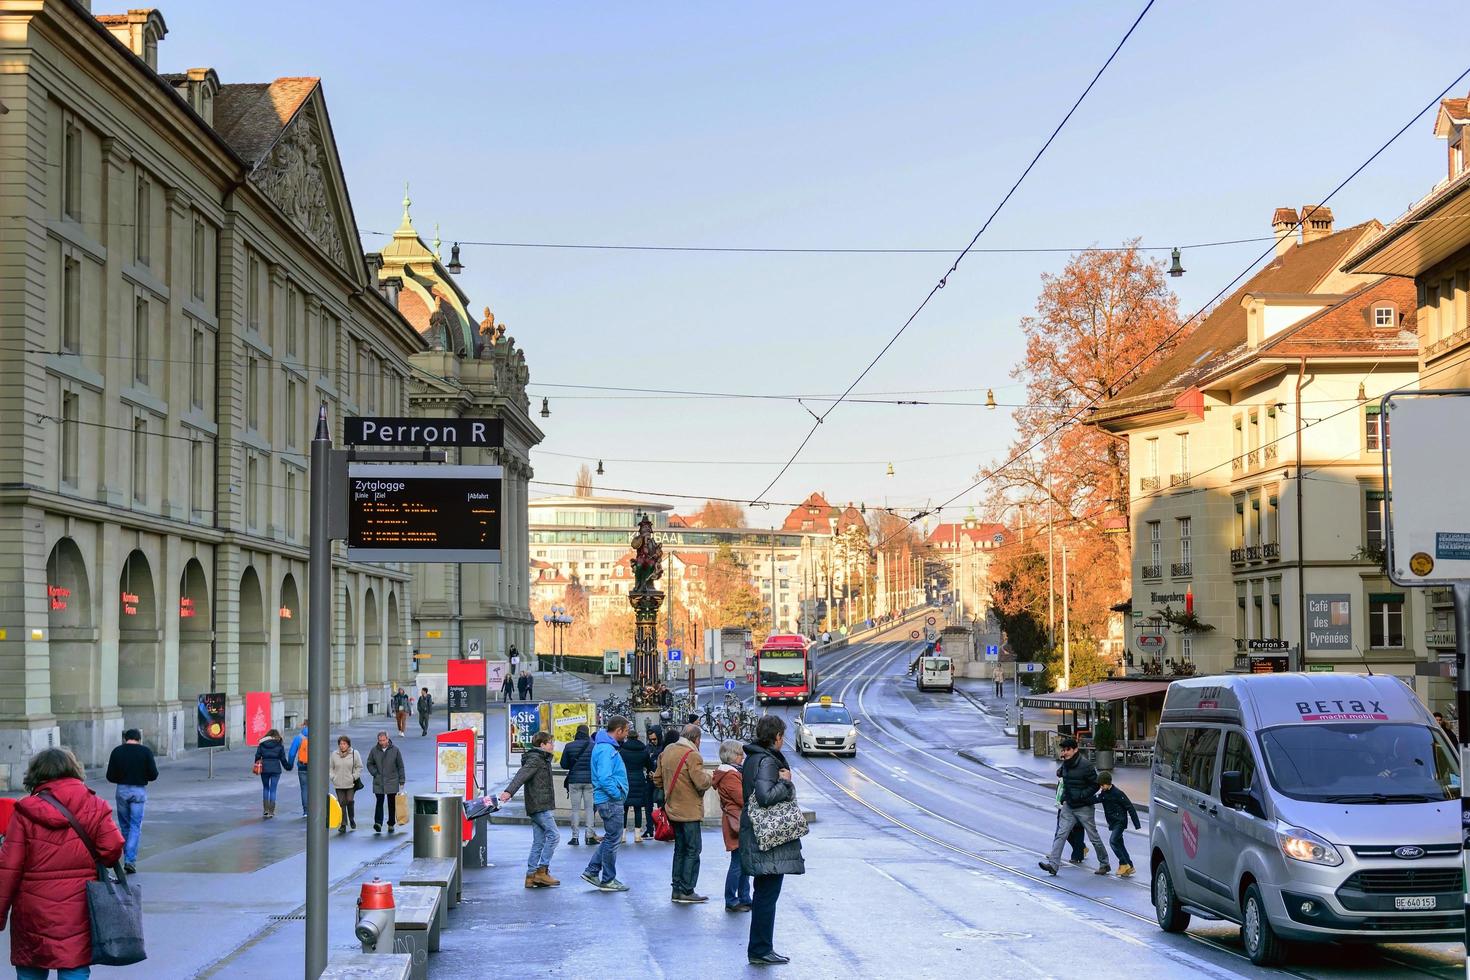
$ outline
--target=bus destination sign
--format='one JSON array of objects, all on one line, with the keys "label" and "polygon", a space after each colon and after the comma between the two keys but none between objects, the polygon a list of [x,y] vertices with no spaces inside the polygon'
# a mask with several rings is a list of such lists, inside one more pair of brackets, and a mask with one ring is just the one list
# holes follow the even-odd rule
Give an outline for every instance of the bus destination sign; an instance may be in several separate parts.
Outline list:
[{"label": "bus destination sign", "polygon": [[347,557],[351,560],[425,562],[495,563],[501,562],[501,529],[502,467],[494,466],[449,465],[352,464],[348,468],[348,522]]}]

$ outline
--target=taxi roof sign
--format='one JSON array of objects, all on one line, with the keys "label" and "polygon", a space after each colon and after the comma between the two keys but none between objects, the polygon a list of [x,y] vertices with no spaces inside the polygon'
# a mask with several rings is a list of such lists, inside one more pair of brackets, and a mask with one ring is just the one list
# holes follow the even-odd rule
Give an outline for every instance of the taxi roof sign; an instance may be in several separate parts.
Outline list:
[{"label": "taxi roof sign", "polygon": [[833,700],[830,695],[822,695],[820,698],[820,702],[822,706],[826,707],[831,705]]}]

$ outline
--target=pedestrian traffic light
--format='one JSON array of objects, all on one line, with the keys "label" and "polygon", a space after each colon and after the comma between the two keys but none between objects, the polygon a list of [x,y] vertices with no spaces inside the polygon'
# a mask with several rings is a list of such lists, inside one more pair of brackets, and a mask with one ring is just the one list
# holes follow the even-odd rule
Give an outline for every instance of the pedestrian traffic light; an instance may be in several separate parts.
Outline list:
[{"label": "pedestrian traffic light", "polygon": [[223,747],[225,743],[226,724],[225,720],[226,706],[226,694],[217,692],[198,695],[197,712],[197,746],[203,748]]}]

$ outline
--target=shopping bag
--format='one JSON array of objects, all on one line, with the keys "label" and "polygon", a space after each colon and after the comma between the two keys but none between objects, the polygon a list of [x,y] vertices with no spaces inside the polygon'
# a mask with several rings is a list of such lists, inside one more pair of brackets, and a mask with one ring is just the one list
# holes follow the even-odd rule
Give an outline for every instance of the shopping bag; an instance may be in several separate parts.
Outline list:
[{"label": "shopping bag", "polygon": [[408,795],[401,791],[396,795],[395,808],[396,823],[401,826],[409,824],[409,800]]},{"label": "shopping bag", "polygon": [[43,789],[37,794],[61,814],[70,824],[93,858],[97,874],[97,879],[86,883],[85,892],[89,915],[93,965],[124,966],[140,962],[148,958],[144,948],[142,899],[138,885],[130,884],[123,868],[118,865],[110,875],[103,863],[99,850],[73,814],[48,790]]}]

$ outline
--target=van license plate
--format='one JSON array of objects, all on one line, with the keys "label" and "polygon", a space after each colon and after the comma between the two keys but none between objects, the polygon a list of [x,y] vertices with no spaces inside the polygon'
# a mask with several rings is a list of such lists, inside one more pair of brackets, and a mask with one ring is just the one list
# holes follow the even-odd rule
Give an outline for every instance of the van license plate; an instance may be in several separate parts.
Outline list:
[{"label": "van license plate", "polygon": [[1395,906],[1396,910],[1432,910],[1436,908],[1436,896],[1424,896],[1422,897],[1395,897]]}]

